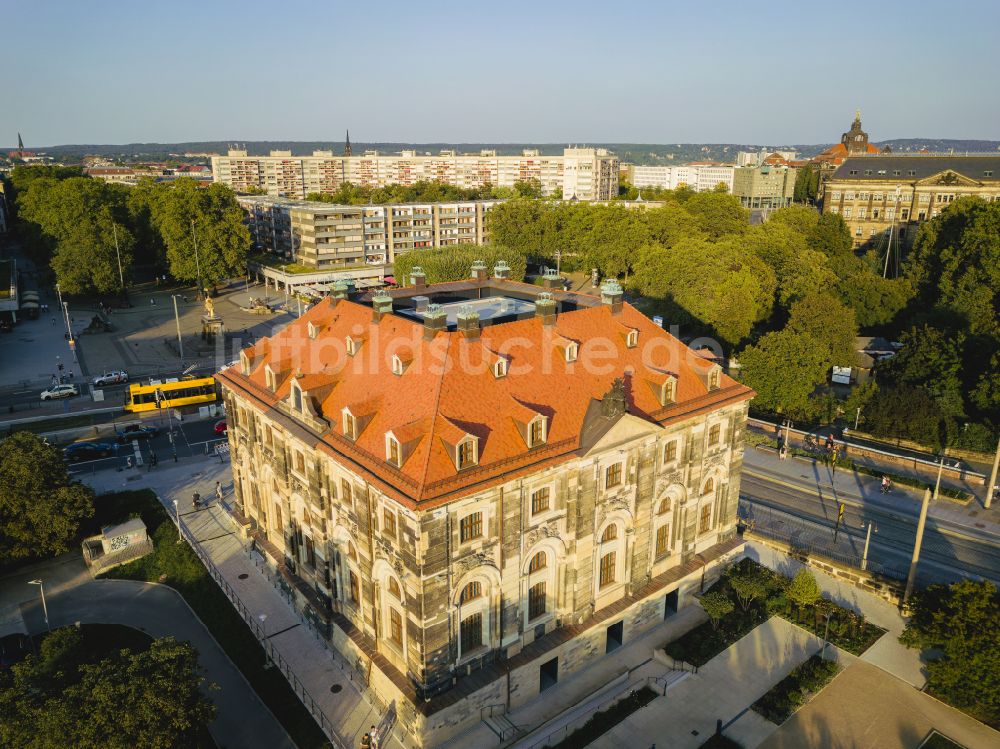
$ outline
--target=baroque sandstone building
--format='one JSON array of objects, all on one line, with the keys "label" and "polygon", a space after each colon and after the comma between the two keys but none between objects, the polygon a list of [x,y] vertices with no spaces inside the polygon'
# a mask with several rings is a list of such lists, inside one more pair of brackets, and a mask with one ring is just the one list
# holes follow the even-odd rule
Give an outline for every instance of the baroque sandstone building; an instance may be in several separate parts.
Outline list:
[{"label": "baroque sandstone building", "polygon": [[506,280],[510,270],[499,264],[492,277],[477,263],[467,281],[429,285],[415,268],[410,286],[364,298],[326,298],[279,333],[243,351],[239,363],[218,374],[226,399],[238,519],[281,573],[313,627],[349,658],[368,665],[370,683],[396,702],[405,746],[437,746],[481,722],[484,706],[515,710],[548,689],[571,689],[564,678],[668,619],[741,551],[736,525],[744,425],[752,393],[624,302],[617,282],[606,282],[600,298],[558,291]]}]

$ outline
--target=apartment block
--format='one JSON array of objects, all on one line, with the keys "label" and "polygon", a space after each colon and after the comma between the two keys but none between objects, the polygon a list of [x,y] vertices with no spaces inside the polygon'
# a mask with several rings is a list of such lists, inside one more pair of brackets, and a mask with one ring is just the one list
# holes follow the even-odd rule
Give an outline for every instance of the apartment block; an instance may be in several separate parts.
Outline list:
[{"label": "apartment block", "polygon": [[696,191],[712,191],[720,184],[726,185],[727,191],[732,192],[735,166],[712,162],[670,166],[651,166],[629,165],[627,171],[631,183],[638,188],[647,188],[676,189],[683,186]]},{"label": "apartment block", "polygon": [[397,254],[460,244],[484,244],[488,239],[484,216],[499,201],[472,201],[452,203],[396,204],[351,206],[264,196],[240,196],[238,200],[244,210],[255,249],[275,253],[304,266],[325,270],[361,265],[392,264]]},{"label": "apartment block", "polygon": [[213,156],[212,163],[214,178],[240,192],[263,190],[268,195],[302,199],[311,193],[333,193],[345,182],[367,187],[380,187],[392,184],[411,185],[421,181],[437,181],[469,189],[489,186],[512,187],[519,181],[538,181],[544,195],[562,195],[565,199],[592,200],[608,200],[618,195],[618,158],[604,149],[584,148],[567,148],[562,155],[544,156],[536,149],[528,149],[516,156],[498,156],[494,150],[484,150],[477,154],[461,154],[452,150],[444,150],[435,155],[406,151],[389,155],[370,150],[359,156],[334,156],[332,151],[316,151],[310,156],[293,156],[290,151],[272,151],[269,156],[251,156],[244,150],[230,150],[226,156]]}]

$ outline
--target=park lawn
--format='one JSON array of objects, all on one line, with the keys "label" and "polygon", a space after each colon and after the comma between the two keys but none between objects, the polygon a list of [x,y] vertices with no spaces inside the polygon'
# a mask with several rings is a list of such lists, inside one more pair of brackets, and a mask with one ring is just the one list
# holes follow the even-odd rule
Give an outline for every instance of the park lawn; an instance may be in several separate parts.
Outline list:
[{"label": "park lawn", "polygon": [[143,490],[104,495],[96,499],[95,521],[102,525],[120,522],[137,515],[142,518],[154,543],[154,552],[142,558],[108,571],[107,577],[163,583],[176,589],[184,598],[298,746],[304,749],[317,749],[330,746],[327,738],[284,678],[265,668],[265,654],[253,634],[187,543],[178,543],[177,529],[152,491]]}]

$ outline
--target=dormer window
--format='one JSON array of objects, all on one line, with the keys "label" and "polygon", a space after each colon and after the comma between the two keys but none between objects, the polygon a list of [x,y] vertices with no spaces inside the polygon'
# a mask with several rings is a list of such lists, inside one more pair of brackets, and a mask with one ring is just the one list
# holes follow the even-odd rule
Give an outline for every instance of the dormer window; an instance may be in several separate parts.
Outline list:
[{"label": "dormer window", "polygon": [[342,423],[344,435],[351,440],[357,439],[357,422],[355,417],[348,408],[344,408],[342,412]]},{"label": "dormer window", "polygon": [[273,392],[276,391],[276,379],[275,372],[271,369],[270,365],[266,365],[265,370],[265,376],[266,384],[267,388]]},{"label": "dormer window", "polygon": [[721,372],[719,368],[715,367],[708,373],[708,390],[714,390],[720,388],[721,376]]},{"label": "dormer window", "polygon": [[538,416],[529,424],[528,437],[528,446],[533,447],[544,444],[547,437],[547,419],[543,416]]},{"label": "dormer window", "polygon": [[493,365],[493,376],[498,379],[507,376],[508,366],[506,359],[498,359]]},{"label": "dormer window", "polygon": [[567,363],[575,362],[577,360],[578,352],[578,344],[575,342],[569,342],[565,349],[565,359]]},{"label": "dormer window", "polygon": [[399,376],[403,374],[405,367],[403,362],[397,354],[392,357],[392,371],[394,375]]},{"label": "dormer window", "polygon": [[293,410],[297,411],[301,413],[303,410],[303,392],[300,386],[294,381],[291,388],[291,403]]},{"label": "dormer window", "polygon": [[638,342],[638,338],[639,334],[637,330],[630,330],[626,336],[626,346],[629,348],[633,348],[637,346]]},{"label": "dormer window", "polygon": [[391,433],[386,435],[386,459],[392,466],[401,467],[401,447],[399,442]]},{"label": "dormer window", "polygon": [[240,363],[241,373],[246,376],[250,374],[250,361],[249,357],[244,350],[240,355]]},{"label": "dormer window", "polygon": [[349,356],[354,356],[356,353],[360,345],[360,342],[351,336],[346,336],[345,341],[346,351]]},{"label": "dormer window", "polygon": [[311,339],[316,339],[320,331],[320,327],[314,323],[310,322],[307,327],[308,337]]},{"label": "dormer window", "polygon": [[476,439],[470,436],[462,441],[458,446],[457,453],[457,467],[460,470],[474,466],[478,463],[478,447]]}]

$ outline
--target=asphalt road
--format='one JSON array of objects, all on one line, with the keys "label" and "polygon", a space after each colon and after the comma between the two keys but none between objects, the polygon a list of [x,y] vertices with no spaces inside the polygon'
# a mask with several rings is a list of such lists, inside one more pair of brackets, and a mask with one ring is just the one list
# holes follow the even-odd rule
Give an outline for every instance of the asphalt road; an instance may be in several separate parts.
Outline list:
[{"label": "asphalt road", "polygon": [[[744,474],[741,481],[740,513],[756,532],[794,542],[797,546],[829,554],[844,561],[859,563],[863,554],[868,521],[874,522],[868,558],[870,570],[905,579],[911,560],[917,525],[916,517],[900,515],[871,505],[859,507],[845,502],[843,519],[835,542],[834,537],[839,504],[830,494],[823,499],[813,487],[804,485],[797,489],[756,476]],[[944,526],[928,516],[918,569],[918,580],[924,583],[953,581],[967,577],[981,577],[1000,582],[1000,547],[995,539]]]},{"label": "asphalt road", "polygon": [[[155,453],[159,463],[171,462],[174,457],[191,457],[208,453],[213,453],[218,445],[226,443],[225,435],[215,435],[214,426],[220,419],[186,422],[173,421],[163,412],[159,418],[142,420],[144,425],[156,427],[159,431],[156,437],[148,439],[138,439],[117,446],[116,454],[111,457],[70,463],[70,474],[77,474],[109,469],[136,470],[154,470],[149,466],[151,453]],[[112,442],[111,440],[99,439],[82,441]],[[128,458],[132,458],[132,469],[128,467]]]}]

